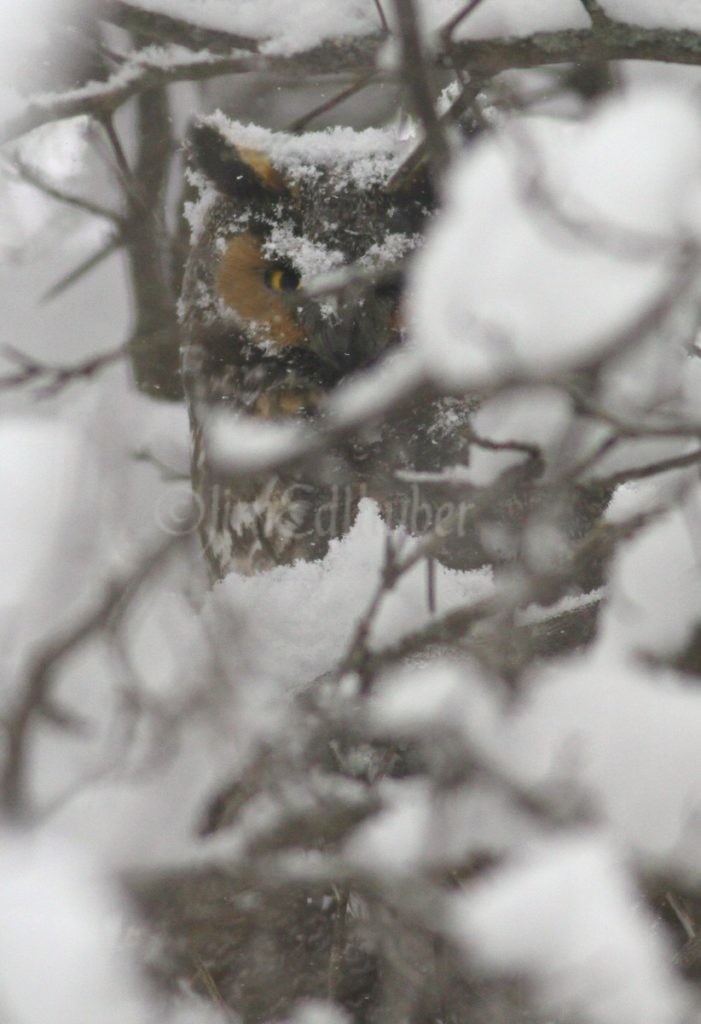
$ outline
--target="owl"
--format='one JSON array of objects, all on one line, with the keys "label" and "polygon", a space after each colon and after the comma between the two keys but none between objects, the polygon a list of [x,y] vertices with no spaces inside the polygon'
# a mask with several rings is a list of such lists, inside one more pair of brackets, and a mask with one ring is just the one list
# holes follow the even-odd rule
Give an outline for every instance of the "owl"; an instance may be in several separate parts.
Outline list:
[{"label": "owl", "polygon": [[[192,483],[200,502],[202,541],[214,577],[233,569],[247,574],[278,564],[323,556],[330,540],[348,530],[360,497],[390,493],[398,467],[417,464],[434,442],[427,424],[418,430],[419,415],[389,424],[279,473],[231,480],[217,468],[210,449],[211,426],[220,413],[237,416],[254,428],[266,421],[313,423],[323,417],[324,402],[341,383],[377,364],[402,342],[402,266],[421,240],[423,227],[434,206],[426,175],[397,176],[408,149],[395,130],[341,128],[296,136],[232,122],[219,112],[197,123],[189,133],[190,179],[198,194],[187,210],[193,237],[179,306],[184,335],[183,372],[193,435]],[[315,295],[306,287],[322,275],[353,267],[353,284],[347,288]],[[319,528],[319,509],[326,509],[325,529]]]}]

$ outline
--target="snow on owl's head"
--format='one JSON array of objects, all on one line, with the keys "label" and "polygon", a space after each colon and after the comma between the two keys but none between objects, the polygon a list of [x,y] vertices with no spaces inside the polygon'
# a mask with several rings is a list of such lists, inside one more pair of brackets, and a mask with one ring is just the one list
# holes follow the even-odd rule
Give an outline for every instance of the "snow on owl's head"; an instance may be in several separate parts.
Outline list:
[{"label": "snow on owl's head", "polygon": [[[422,224],[431,206],[424,180],[399,187],[392,183],[408,149],[393,129],[337,129],[294,136],[234,122],[219,113],[197,123],[190,132],[191,176],[200,198],[189,207],[193,246],[185,278],[181,311],[189,342],[215,350],[224,363],[236,344],[252,343],[272,355],[295,347],[319,363],[319,375],[327,385],[371,363],[399,339],[401,274],[393,272],[418,243]],[[359,272],[341,293],[309,295],[308,284],[351,264]]]}]

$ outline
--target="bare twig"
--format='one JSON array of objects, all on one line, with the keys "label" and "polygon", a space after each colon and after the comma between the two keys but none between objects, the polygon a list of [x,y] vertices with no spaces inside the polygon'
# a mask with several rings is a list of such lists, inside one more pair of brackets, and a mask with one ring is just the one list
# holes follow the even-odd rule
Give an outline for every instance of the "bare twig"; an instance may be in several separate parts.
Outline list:
[{"label": "bare twig", "polygon": [[5,761],[0,771],[0,802],[6,813],[12,816],[26,815],[31,807],[26,788],[26,776],[32,723],[35,717],[42,712],[57,670],[65,658],[106,627],[111,617],[123,602],[130,600],[158,567],[162,566],[178,546],[183,544],[183,536],[170,536],[166,541],[137,559],[136,565],[120,576],[116,576],[107,584],[101,597],[91,603],[86,611],[54,637],[47,639],[33,655],[19,695],[4,717],[3,724],[6,735]]},{"label": "bare twig", "polygon": [[388,531],[385,537],[385,554],[379,582],[367,608],[357,625],[345,656],[341,661],[338,673],[342,675],[349,670],[358,672],[363,683],[368,682],[363,677],[363,661],[367,652],[370,633],[380,607],[385,597],[389,594],[406,570],[400,562],[391,536]]},{"label": "bare twig", "polygon": [[70,366],[52,365],[37,360],[9,346],[4,346],[3,354],[19,365],[19,370],[0,378],[0,390],[7,390],[27,386],[35,388],[37,397],[49,397],[76,380],[90,378],[104,368],[126,357],[126,345],[121,345],[116,348],[87,358]]},{"label": "bare twig", "polygon": [[691,452],[652,463],[623,470],[601,477],[593,477],[592,482],[607,487],[612,488],[629,481],[645,479],[663,473],[699,464],[701,463],[701,450],[697,449]]},{"label": "bare twig", "polygon": [[128,0],[107,0],[101,5],[100,16],[126,30],[162,43],[172,43],[190,48],[194,50],[207,49],[215,53],[228,52],[236,48],[255,52],[258,48],[259,40],[220,29],[214,30],[168,14],[147,10]]},{"label": "bare twig", "polygon": [[181,81],[198,81],[232,73],[263,72],[267,71],[306,75],[313,71],[320,73],[361,72],[373,70],[374,58],[382,37],[372,37],[344,41],[339,43],[329,42],[310,53],[288,57],[263,57],[241,51],[222,56],[193,53],[191,57],[159,61],[150,53],[136,53],[130,56],[123,66],[105,82],[89,84],[58,95],[36,96],[28,102],[24,112],[4,123],[0,142],[5,142],[46,123],[85,114],[101,119],[113,113],[131,98],[145,91]]},{"label": "bare twig", "polygon": [[444,130],[435,108],[437,88],[433,80],[432,60],[426,52],[420,35],[419,18],[415,0],[393,0],[396,13],[399,39],[401,47],[401,75],[408,92],[414,110],[426,133],[426,144],[429,161],[437,176],[443,172],[449,157],[449,149]]},{"label": "bare twig", "polygon": [[130,166],[120,139],[115,127],[112,114],[108,114],[98,119],[106,135],[114,162],[108,160],[109,167],[125,194],[132,212],[132,221],[135,214],[150,216],[150,212],[141,184]]},{"label": "bare twig", "polygon": [[374,0],[375,6],[377,10],[383,32],[387,35],[391,34],[390,28],[383,8],[381,0]]},{"label": "bare twig", "polygon": [[42,295],[40,301],[47,302],[57,297],[97,266],[105,259],[117,250],[125,242],[121,236],[113,235],[93,253],[87,257],[76,267],[63,276]]},{"label": "bare twig", "polygon": [[612,20],[607,13],[598,0],[580,0],[581,4],[591,19],[594,28],[600,28],[608,23]]},{"label": "bare twig", "polygon": [[378,80],[379,74],[376,70],[361,77],[346,88],[329,99],[323,102],[289,124],[287,130],[291,132],[300,132],[315,118],[332,110],[373,83]]},{"label": "bare twig", "polygon": [[[303,75],[348,72],[355,74],[372,71],[385,34],[327,42],[313,50],[284,57],[264,57],[245,47],[253,42],[245,39],[238,50],[222,54],[193,52],[190,59],[155,60],[150,53],[129,55],[121,68],[104,83],[92,83],[64,94],[34,97],[20,115],[5,122],[0,141],[6,141],[47,122],[83,114],[100,117],[113,112],[133,96],[145,90],[179,81],[203,80],[230,73],[272,72]],[[428,63],[458,67],[481,80],[506,70],[569,63],[596,63],[625,60],[637,60],[696,65],[701,61],[701,34],[692,30],[656,29],[609,20],[605,32],[590,29],[535,33],[529,36],[451,41],[450,52],[437,52]],[[441,143],[428,100],[433,94],[425,88],[426,59],[421,53],[420,70],[421,81],[413,74],[407,81],[419,103],[420,114],[441,152]],[[405,6],[411,0],[395,0],[399,11],[403,5],[409,33],[417,37],[412,7]],[[135,8],[124,0],[117,0],[121,7],[133,14]]]},{"label": "bare twig", "polygon": [[449,42],[458,26],[482,4],[485,0],[469,0],[469,2],[443,25],[439,33],[440,38],[444,41],[444,45]]},{"label": "bare twig", "polygon": [[90,200],[64,191],[46,179],[35,169],[31,167],[17,155],[11,162],[11,164],[21,179],[44,194],[60,202],[77,208],[84,212],[109,221],[119,230],[123,230],[125,221],[122,215]]}]

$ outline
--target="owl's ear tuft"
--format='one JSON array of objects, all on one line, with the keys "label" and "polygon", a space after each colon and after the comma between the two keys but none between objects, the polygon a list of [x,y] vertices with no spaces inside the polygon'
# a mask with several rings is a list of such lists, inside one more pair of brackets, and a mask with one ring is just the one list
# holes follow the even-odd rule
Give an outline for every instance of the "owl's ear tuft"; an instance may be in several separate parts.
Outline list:
[{"label": "owl's ear tuft", "polygon": [[238,199],[264,198],[273,194],[278,195],[286,191],[285,181],[264,152],[244,147],[238,147],[227,141],[215,126],[204,122],[194,124],[188,135],[187,148],[194,164],[209,178],[220,192]]}]

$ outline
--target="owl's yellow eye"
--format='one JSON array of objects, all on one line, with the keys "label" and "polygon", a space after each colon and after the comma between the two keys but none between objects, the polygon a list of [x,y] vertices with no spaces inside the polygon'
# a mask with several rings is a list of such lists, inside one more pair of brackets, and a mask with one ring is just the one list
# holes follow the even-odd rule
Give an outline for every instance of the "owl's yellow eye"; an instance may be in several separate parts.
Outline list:
[{"label": "owl's yellow eye", "polygon": [[266,284],[271,290],[278,291],[292,291],[297,290],[300,284],[300,275],[294,270],[287,267],[277,267],[265,271],[264,279]]}]

